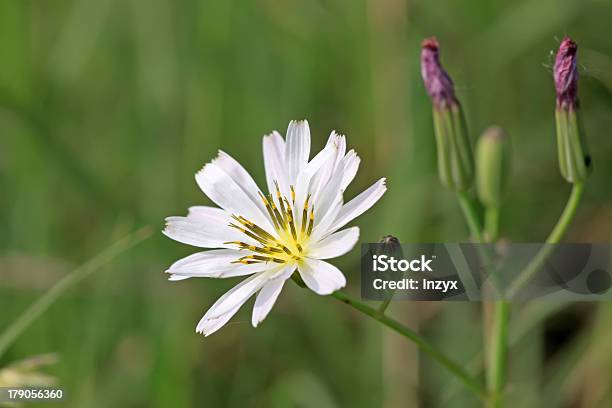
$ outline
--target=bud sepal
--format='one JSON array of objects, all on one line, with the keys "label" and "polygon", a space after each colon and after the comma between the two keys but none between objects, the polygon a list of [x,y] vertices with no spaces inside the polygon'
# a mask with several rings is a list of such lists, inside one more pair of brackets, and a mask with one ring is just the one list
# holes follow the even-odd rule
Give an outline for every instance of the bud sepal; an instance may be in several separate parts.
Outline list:
[{"label": "bud sepal", "polygon": [[469,189],[473,183],[474,170],[474,160],[464,115],[459,102],[441,107],[434,106],[433,111],[434,130],[436,139],[437,149],[437,153],[438,171],[440,179],[443,185],[454,190],[461,191]]},{"label": "bud sepal", "polygon": [[579,113],[576,109],[571,108],[569,109],[557,108],[555,115],[556,121],[557,140],[559,165],[562,176],[570,183],[583,182],[588,176],[592,167],[591,158],[589,154]]}]

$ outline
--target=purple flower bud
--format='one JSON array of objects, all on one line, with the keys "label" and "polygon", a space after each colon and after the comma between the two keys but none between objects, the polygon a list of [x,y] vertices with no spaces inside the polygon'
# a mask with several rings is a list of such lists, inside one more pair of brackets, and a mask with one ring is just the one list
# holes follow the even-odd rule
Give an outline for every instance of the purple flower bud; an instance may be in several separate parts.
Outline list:
[{"label": "purple flower bud", "polygon": [[458,104],[454,91],[454,86],[450,77],[442,67],[439,60],[439,45],[435,36],[422,41],[421,62],[421,72],[425,87],[435,107],[439,108],[446,107]]},{"label": "purple flower bud", "polygon": [[578,106],[577,93],[577,85],[578,75],[576,59],[577,47],[576,43],[572,41],[569,37],[565,37],[561,43],[557,52],[554,67],[554,76],[556,91],[557,107],[567,110],[576,108]]}]

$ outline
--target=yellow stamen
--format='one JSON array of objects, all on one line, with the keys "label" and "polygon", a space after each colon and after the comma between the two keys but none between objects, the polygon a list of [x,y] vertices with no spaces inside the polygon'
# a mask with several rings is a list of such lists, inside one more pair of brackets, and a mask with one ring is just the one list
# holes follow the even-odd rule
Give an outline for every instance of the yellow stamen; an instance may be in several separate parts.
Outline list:
[{"label": "yellow stamen", "polygon": [[314,224],[314,206],[311,210],[310,214],[310,218],[307,233],[307,235],[310,236],[312,232]]},{"label": "yellow stamen", "polygon": [[[286,214],[286,210],[284,201],[283,196],[282,198],[277,182],[276,184],[276,188],[277,196],[279,207],[281,211],[281,214]],[[283,217],[283,222],[285,222],[285,220]]]},{"label": "yellow stamen", "polygon": [[280,229],[285,229],[286,227],[285,222],[274,202],[271,195],[270,194],[270,199],[272,208],[275,218],[277,221],[280,227]]},{"label": "yellow stamen", "polygon": [[294,217],[296,194],[294,186],[290,185],[290,200],[281,193],[278,182],[274,180],[275,193],[277,197],[273,198],[273,192],[265,196],[262,192],[258,192],[274,227],[274,231],[268,231],[241,215],[232,215],[233,222],[228,225],[256,241],[256,244],[250,244],[243,241],[229,241],[224,244],[235,245],[241,250],[248,250],[252,254],[241,257],[231,263],[245,264],[264,263],[272,262],[282,264],[301,260],[307,253],[308,249],[307,245],[314,227],[314,207],[311,203],[311,194],[306,195],[302,211],[301,222],[298,226]]},{"label": "yellow stamen", "polygon": [[308,210],[310,195],[309,193],[305,201],[303,210],[302,214],[301,231],[303,235],[306,229],[308,214]]},{"label": "yellow stamen", "polygon": [[274,227],[277,231],[279,229],[279,225],[274,214],[271,206],[270,203],[263,194],[259,191],[258,190],[258,194],[259,194],[274,225]]},{"label": "yellow stamen", "polygon": [[293,218],[292,209],[290,208],[288,208],[287,215],[288,222],[292,236],[294,241],[297,241],[297,236],[294,222]]}]

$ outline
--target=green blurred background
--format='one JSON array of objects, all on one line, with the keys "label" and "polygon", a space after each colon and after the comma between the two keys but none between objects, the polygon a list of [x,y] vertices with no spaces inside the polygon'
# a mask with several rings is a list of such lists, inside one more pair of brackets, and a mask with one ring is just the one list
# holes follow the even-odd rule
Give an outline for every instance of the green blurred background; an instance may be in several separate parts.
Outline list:
[{"label": "green blurred background", "polygon": [[[434,1],[383,0],[289,1],[52,0],[3,0],[0,7],[0,332],[64,275],[134,229],[147,224],[155,229],[154,235],[69,291],[24,333],[0,359],[0,366],[46,352],[58,352],[60,362],[43,370],[54,377],[69,396],[60,406],[79,407],[265,407],[475,406],[478,402],[409,344],[335,301],[288,284],[268,319],[257,330],[250,326],[250,306],[245,306],[228,326],[208,339],[194,333],[196,323],[207,308],[236,281],[194,279],[173,283],[166,281],[165,268],[194,249],[167,239],[161,232],[165,216],[185,214],[189,205],[210,203],[197,188],[193,175],[222,148],[241,162],[263,186],[261,137],[275,128],[283,133],[290,119],[308,118],[313,134],[313,150],[323,146],[331,129],[344,133],[362,158],[361,170],[346,195],[352,196],[382,176],[388,177],[389,191],[376,207],[358,220],[364,243],[392,233],[405,242],[465,241],[467,232],[454,196],[440,186],[437,178],[430,105],[419,76],[419,41],[436,34],[442,45],[442,61],[454,79],[474,138],[491,123],[503,126],[513,140],[513,173],[502,215],[502,235],[509,240],[528,242],[543,240],[563,208],[570,189],[558,173],[553,117],[552,52],[566,33],[578,41],[581,66],[580,98],[595,167],[568,241],[609,241],[612,222],[612,114],[612,81],[611,2],[606,0]],[[607,304],[554,305],[530,304],[515,307],[509,393],[516,406],[612,407],[612,307]],[[394,303],[390,313],[423,333],[477,373],[482,333],[479,304]],[[349,278],[348,292],[359,292],[358,249],[336,261]]]}]

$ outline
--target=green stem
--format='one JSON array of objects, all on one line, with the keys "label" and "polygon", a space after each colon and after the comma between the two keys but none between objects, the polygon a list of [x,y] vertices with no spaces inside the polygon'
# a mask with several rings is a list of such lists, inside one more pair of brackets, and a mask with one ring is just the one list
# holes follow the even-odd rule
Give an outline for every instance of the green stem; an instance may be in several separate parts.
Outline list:
[{"label": "green stem", "polygon": [[[493,408],[498,408],[503,406],[503,391],[505,382],[508,350],[507,347],[507,334],[509,321],[510,305],[504,301],[497,301],[494,303],[493,326],[491,329],[488,353],[489,352],[487,368],[487,384],[490,395],[489,406]],[[488,241],[493,242],[498,239],[499,223],[499,206],[485,206],[485,229]]]},{"label": "green stem", "polygon": [[476,209],[472,200],[467,192],[468,191],[460,191],[456,193],[465,218],[471,233],[475,240],[480,243],[485,242],[484,237],[482,233],[482,229],[480,220]]},{"label": "green stem", "polygon": [[505,382],[507,361],[507,336],[509,319],[510,307],[509,303],[505,301],[497,301],[495,304],[494,323],[491,334],[490,350],[487,374],[487,383],[491,398],[489,406],[497,408],[503,406],[503,391]]},{"label": "green stem", "polygon": [[52,287],[32,304],[0,335],[0,357],[4,353],[13,342],[67,290],[88,276],[93,272],[114,259],[115,257],[151,236],[152,230],[148,227],[144,227],[121,239],[96,256],[61,279]]},{"label": "green stem", "polygon": [[545,243],[527,266],[511,284],[507,291],[507,298],[513,298],[518,292],[533,276],[536,272],[540,270],[542,266],[555,247],[551,244],[559,243],[565,234],[569,226],[575,215],[583,193],[584,185],[582,182],[578,182],[573,185],[570,197],[557,223],[548,237]]},{"label": "green stem", "polygon": [[332,294],[333,297],[383,324],[402,336],[415,343],[419,349],[427,354],[447,369],[460,380],[471,391],[481,398],[486,399],[486,392],[480,382],[470,376],[465,370],[417,333],[406,327],[397,321],[380,313],[375,309],[360,301],[352,298],[342,292],[338,291]]},{"label": "green stem", "polygon": [[380,305],[378,309],[378,313],[382,315],[383,314],[385,313],[392,299],[390,298],[388,299],[383,301]]},{"label": "green stem", "polygon": [[584,188],[584,182],[578,182],[573,185],[570,197],[559,220],[545,242],[551,244],[559,243],[565,234],[575,215],[583,194]]},{"label": "green stem", "polygon": [[499,224],[500,210],[498,206],[487,206],[485,209],[485,230],[487,234],[487,240],[490,242],[494,242],[498,239]]},{"label": "green stem", "polygon": [[[497,408],[502,406],[503,399],[502,396],[504,386],[507,355],[507,331],[509,316],[509,303],[502,301],[500,302],[495,302],[494,325],[492,329],[491,335],[489,360],[487,368],[487,383],[489,392],[488,405]],[[458,192],[458,198],[467,223],[472,235],[478,243],[486,243],[482,233],[481,226],[475,207],[467,192]],[[499,207],[489,207],[485,209],[485,225],[487,238],[491,241],[495,240],[498,234],[499,212]],[[485,248],[482,252],[483,258],[488,265],[490,265],[490,255]]]}]

